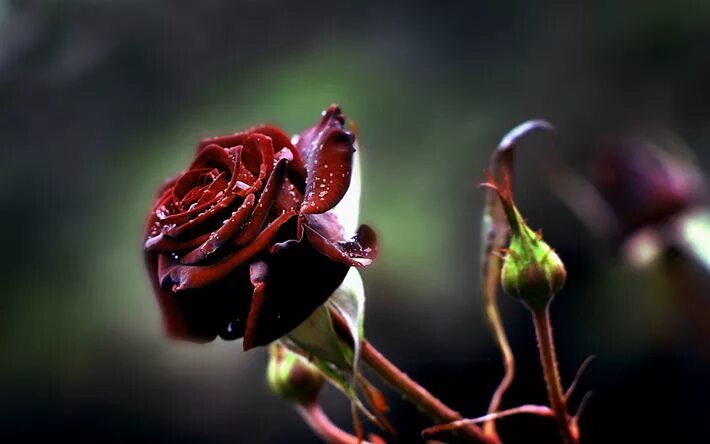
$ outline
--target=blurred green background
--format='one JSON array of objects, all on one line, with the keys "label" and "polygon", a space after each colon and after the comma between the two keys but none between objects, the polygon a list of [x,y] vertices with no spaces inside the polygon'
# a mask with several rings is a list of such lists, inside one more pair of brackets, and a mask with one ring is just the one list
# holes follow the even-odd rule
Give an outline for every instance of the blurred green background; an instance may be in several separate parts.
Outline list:
[{"label": "blurred green background", "polygon": [[[562,372],[567,382],[587,354],[599,356],[581,386],[595,391],[581,424],[585,442],[709,442],[710,340],[670,295],[659,269],[632,270],[615,253],[616,243],[599,243],[550,189],[549,165],[560,162],[587,176],[598,138],[621,132],[644,135],[675,134],[688,145],[706,171],[710,163],[710,2],[421,2],[153,1],[0,1],[0,229],[4,245],[0,259],[0,438],[6,443],[55,438],[102,442],[305,443],[316,440],[287,403],[270,394],[264,380],[265,351],[242,353],[240,344],[220,341],[200,346],[166,340],[140,256],[142,226],[159,183],[188,165],[198,139],[269,122],[293,134],[312,124],[327,105],[339,102],[348,117],[358,123],[364,167],[362,220],[376,228],[381,239],[380,259],[364,273],[368,299],[366,335],[406,371],[467,416],[481,415],[502,371],[482,313],[478,288],[479,224],[483,193],[479,188],[491,152],[503,134],[522,120],[545,117],[559,129],[555,148],[544,136],[533,136],[517,157],[518,202],[533,228],[540,228],[568,265],[569,281],[553,308]],[[521,306],[506,297],[502,299],[505,320],[521,368],[505,405],[546,402],[530,321]],[[555,442],[555,425],[540,419],[518,418],[502,422],[506,442]],[[429,423],[390,393],[394,424],[423,427]],[[325,402],[336,421],[348,427],[349,406],[331,389]],[[710,297],[707,276],[696,272],[702,294]],[[416,442],[416,434],[404,434],[395,442]]]}]

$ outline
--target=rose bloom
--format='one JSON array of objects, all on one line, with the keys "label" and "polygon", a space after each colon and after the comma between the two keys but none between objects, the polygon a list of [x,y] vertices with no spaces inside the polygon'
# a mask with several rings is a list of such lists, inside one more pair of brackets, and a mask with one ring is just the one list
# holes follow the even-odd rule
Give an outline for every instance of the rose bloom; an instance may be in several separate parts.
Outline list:
[{"label": "rose bloom", "polygon": [[164,184],[149,215],[145,231],[144,254],[149,275],[162,312],[166,331],[171,337],[199,342],[212,341],[217,335],[228,340],[244,337],[244,350],[266,344],[282,336],[305,320],[342,282],[349,268],[367,266],[376,256],[376,240],[373,231],[366,225],[361,225],[352,239],[345,239],[343,226],[332,210],[344,196],[350,185],[355,148],[355,136],[344,129],[345,116],[334,104],[326,110],[317,124],[291,139],[275,126],[261,126],[231,135],[206,139],[199,143],[194,160],[184,172]]}]

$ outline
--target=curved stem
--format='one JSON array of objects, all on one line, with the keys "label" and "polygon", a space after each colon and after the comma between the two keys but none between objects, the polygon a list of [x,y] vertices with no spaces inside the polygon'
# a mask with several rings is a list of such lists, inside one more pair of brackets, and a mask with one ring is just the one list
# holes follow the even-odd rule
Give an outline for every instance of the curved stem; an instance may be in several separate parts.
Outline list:
[{"label": "curved stem", "polygon": [[[401,394],[404,398],[412,403],[436,422],[440,424],[448,423],[463,419],[460,413],[450,408],[433,395],[423,387],[410,378],[376,349],[370,342],[363,338],[361,341],[360,358],[376,373],[386,382]],[[500,440],[495,436],[485,436],[481,428],[475,425],[471,425],[460,431],[474,442],[489,444],[500,444]],[[331,310],[330,314],[335,332],[347,341],[352,341],[346,321],[337,311]]]},{"label": "curved stem", "polygon": [[531,308],[533,319],[544,376],[547,388],[549,401],[558,423],[563,442],[566,444],[578,444],[579,440],[578,433],[574,424],[567,412],[567,403],[562,386],[557,361],[549,314],[549,304],[542,308]]},{"label": "curved stem", "polygon": [[313,431],[325,442],[331,444],[371,444],[365,441],[358,440],[358,438],[344,431],[334,424],[330,420],[323,410],[318,402],[314,402],[309,404],[297,404],[296,408],[298,412]]},{"label": "curved stem", "polygon": [[[361,353],[361,357],[378,375],[395,389],[406,399],[411,402],[433,419],[437,423],[448,423],[463,419],[461,414],[451,409],[425,389],[410,378],[379,352],[367,341],[363,339]],[[480,427],[471,424],[460,431],[475,442],[491,444],[497,444],[499,441],[490,437],[486,437]]]},{"label": "curved stem", "polygon": [[[497,280],[492,280],[493,288],[484,288],[485,302],[485,309],[486,315],[499,348],[501,352],[504,369],[504,374],[491,399],[488,409],[488,414],[495,414],[500,408],[503,396],[512,383],[515,375],[515,360],[505,332],[497,302]],[[488,435],[496,435],[496,423],[494,419],[490,419],[484,423],[484,432]],[[485,286],[489,286],[488,281]]]},{"label": "curved stem", "polygon": [[436,439],[440,434],[457,430],[466,425],[483,423],[492,420],[496,420],[515,415],[524,414],[528,414],[546,417],[554,418],[554,413],[548,406],[534,405],[524,405],[513,408],[486,415],[476,418],[459,420],[448,424],[441,424],[425,429],[422,434],[423,438],[428,439]]}]

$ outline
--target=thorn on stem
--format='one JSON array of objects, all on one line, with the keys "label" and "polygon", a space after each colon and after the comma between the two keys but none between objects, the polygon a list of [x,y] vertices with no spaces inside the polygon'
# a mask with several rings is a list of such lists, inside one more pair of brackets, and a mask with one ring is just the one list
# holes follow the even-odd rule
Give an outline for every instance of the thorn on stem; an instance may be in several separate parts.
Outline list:
[{"label": "thorn on stem", "polygon": [[578,421],[580,417],[587,405],[593,393],[591,390],[586,392],[582,399],[574,416],[573,417],[574,422],[578,422]]},{"label": "thorn on stem", "polygon": [[571,397],[583,374],[590,365],[595,358],[595,355],[590,355],[584,360],[578,369],[576,374],[572,382],[566,392],[564,396],[566,401],[569,401],[570,396]]}]

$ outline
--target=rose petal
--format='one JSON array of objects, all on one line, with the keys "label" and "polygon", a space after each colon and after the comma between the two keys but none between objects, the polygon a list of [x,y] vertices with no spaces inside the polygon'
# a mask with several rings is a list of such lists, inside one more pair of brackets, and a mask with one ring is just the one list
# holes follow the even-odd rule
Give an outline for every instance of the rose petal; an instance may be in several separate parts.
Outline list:
[{"label": "rose petal", "polygon": [[281,159],[273,170],[271,175],[268,180],[250,219],[242,229],[234,240],[234,245],[241,246],[249,243],[256,237],[263,226],[281,188],[287,163],[287,159]]},{"label": "rose petal", "polygon": [[291,139],[279,129],[272,126],[260,126],[253,129],[253,131],[269,136],[272,140],[274,151],[275,153],[286,147],[292,154],[292,158],[290,166],[303,180],[305,180],[306,174],[305,166],[302,158],[299,152],[291,142]]},{"label": "rose petal", "polygon": [[228,340],[243,336],[244,326],[241,320],[245,320],[250,306],[251,286],[245,269],[239,268],[227,277],[212,285],[201,289],[176,292],[159,285],[157,278],[175,265],[176,261],[168,255],[152,253],[146,256],[148,266],[159,303],[166,330],[170,337],[202,343],[213,340],[218,334]]},{"label": "rose petal", "polygon": [[244,264],[255,255],[268,247],[269,243],[274,239],[281,225],[297,214],[294,212],[289,212],[281,215],[265,228],[252,243],[212,265],[186,265],[176,264],[161,274],[160,281],[162,286],[172,283],[175,291],[200,288],[218,281],[223,278],[239,266]]},{"label": "rose petal", "polygon": [[208,240],[210,233],[195,238],[183,241],[178,241],[162,233],[158,233],[157,235],[149,237],[145,242],[144,247],[146,251],[151,251],[161,253],[181,252],[182,251],[193,249]]},{"label": "rose petal", "polygon": [[[182,315],[173,297],[173,293],[161,287],[158,280],[159,257],[163,255],[153,252],[147,252],[144,256],[145,261],[152,287],[157,298],[162,316],[165,331],[170,336],[175,338],[188,339],[189,335]],[[204,338],[204,341],[209,341],[213,338]]]},{"label": "rose petal", "polygon": [[332,241],[332,234],[335,229],[331,227],[327,229],[327,224],[316,224],[312,218],[309,218],[302,226],[305,230],[309,242],[321,253],[331,259],[342,263],[357,267],[363,267],[369,265],[377,256],[376,236],[373,230],[367,225],[361,225],[356,234],[351,240]]},{"label": "rose petal", "polygon": [[206,138],[200,141],[197,148],[196,155],[200,155],[202,151],[211,145],[215,145],[227,148],[239,145],[244,145],[251,131],[238,132],[230,135]]},{"label": "rose petal", "polygon": [[272,141],[270,137],[260,134],[249,134],[243,150],[242,155],[242,161],[252,174],[258,174],[262,166],[266,167],[265,176],[269,176],[273,167],[274,161],[274,149]]},{"label": "rose petal", "polygon": [[249,348],[267,344],[287,333],[304,321],[314,310],[324,303],[342,282],[349,268],[348,266],[325,257],[306,241],[301,242],[290,242],[276,254],[266,256],[264,260],[267,265],[264,276],[259,276],[258,283],[263,282],[263,295],[259,297],[260,304],[257,317],[245,347]]},{"label": "rose petal", "polygon": [[336,243],[345,239],[345,235],[344,230],[339,220],[335,214],[331,212],[313,215],[305,215],[301,220],[323,237],[332,243]]},{"label": "rose petal", "polygon": [[274,159],[273,146],[270,138],[266,136],[258,134],[253,134],[248,137],[242,155],[242,161],[237,176],[240,181],[251,185],[241,193],[255,193],[260,190],[264,179],[270,176],[273,167]]},{"label": "rose petal", "polygon": [[232,165],[233,161],[225,147],[215,144],[207,144],[199,153],[193,161],[188,169],[188,171],[206,167],[214,167],[224,171],[229,171]]},{"label": "rose petal", "polygon": [[225,209],[229,207],[237,196],[232,193],[224,193],[220,196],[216,196],[218,200],[207,205],[208,207],[210,207],[199,213],[192,219],[182,224],[170,228],[166,228],[165,233],[168,236],[177,239],[200,226],[206,222],[216,217]]},{"label": "rose petal", "polygon": [[[204,187],[196,187],[195,182],[201,175],[215,168],[200,168],[193,170],[188,170],[173,181],[174,185],[170,188],[164,187],[163,196],[155,207],[155,212],[161,211],[167,215],[160,218],[164,225],[171,225],[180,226],[204,211],[212,205],[212,199],[220,197],[219,192],[228,192],[235,189],[236,177],[235,171],[237,171],[240,163],[241,147],[237,147],[227,150],[217,147],[217,151],[222,152],[226,157],[225,162],[231,162],[230,169],[219,174],[231,177],[228,185],[221,181],[208,185],[209,191],[205,190]],[[209,195],[209,199],[201,196],[199,201],[188,210],[171,214],[169,208],[177,206],[182,207],[182,201],[190,191],[202,190],[203,196]],[[207,151],[211,152],[216,148],[210,144]],[[176,234],[180,229],[172,231]],[[242,197],[247,196],[243,193]]]},{"label": "rose petal", "polygon": [[354,136],[349,132],[343,130],[344,116],[337,105],[333,105],[324,112],[320,122],[300,135],[296,144],[298,149],[305,161],[307,176],[305,192],[305,199],[302,204],[301,211],[305,214],[316,214],[326,212],[338,203],[347,191],[350,182],[354,147]]},{"label": "rose petal", "polygon": [[243,349],[246,351],[254,347],[254,342],[256,335],[256,330],[258,326],[259,316],[264,299],[265,285],[265,280],[268,269],[267,264],[262,261],[250,264],[250,279],[254,288],[252,300],[244,334]]},{"label": "rose petal", "polygon": [[273,210],[277,212],[290,211],[299,208],[303,200],[303,195],[296,185],[287,177],[285,177],[279,191],[279,193],[273,206]]},{"label": "rose petal", "polygon": [[207,235],[207,239],[197,248],[181,257],[180,262],[186,265],[192,265],[200,262],[216,251],[223,245],[232,239],[234,235],[238,232],[241,226],[254,207],[255,196],[251,193],[244,201],[237,211],[233,212],[228,220],[227,218],[221,227],[212,233]]}]

